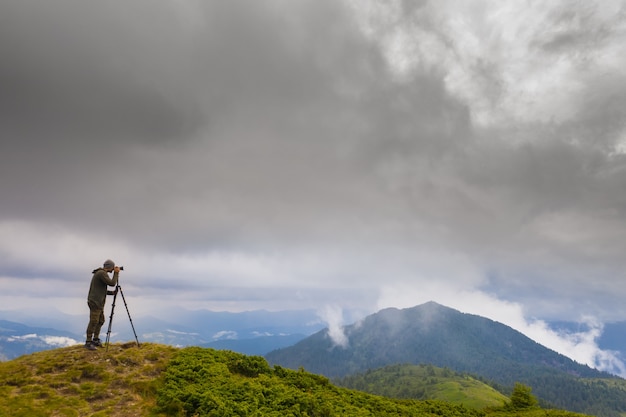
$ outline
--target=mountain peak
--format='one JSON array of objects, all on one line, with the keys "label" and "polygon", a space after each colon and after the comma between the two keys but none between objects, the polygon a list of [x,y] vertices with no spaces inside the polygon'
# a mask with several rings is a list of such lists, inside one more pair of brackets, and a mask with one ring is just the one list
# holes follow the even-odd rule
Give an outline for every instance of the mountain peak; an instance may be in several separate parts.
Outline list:
[{"label": "mountain peak", "polygon": [[447,306],[443,305],[431,300],[422,304],[412,307],[405,309],[406,310],[417,310],[421,311],[440,312],[451,312],[462,313],[457,310]]},{"label": "mountain peak", "polygon": [[[368,316],[357,324],[344,326],[345,344],[341,346],[334,345],[327,330],[319,332],[291,347],[271,352],[265,356],[271,363],[295,369],[303,367],[309,371],[335,378],[396,364],[428,364],[481,376],[511,388],[516,381],[533,386],[536,378],[554,378],[554,381],[579,377],[608,378],[613,376],[582,365],[535,342],[521,333],[505,325],[480,316],[463,313],[432,301],[414,307],[403,309],[389,308]],[[544,394],[546,400],[557,401],[549,392],[542,393],[539,388],[538,393]]]},{"label": "mountain peak", "polygon": [[403,308],[391,307],[380,310],[378,313],[389,310],[403,311],[410,310],[423,310],[430,309],[437,310],[435,309],[455,310],[451,308],[440,304],[432,300],[412,307]]},{"label": "mountain peak", "polygon": [[418,308],[422,307],[427,308],[444,308],[448,309],[449,307],[444,306],[432,300],[429,301],[412,308]]}]

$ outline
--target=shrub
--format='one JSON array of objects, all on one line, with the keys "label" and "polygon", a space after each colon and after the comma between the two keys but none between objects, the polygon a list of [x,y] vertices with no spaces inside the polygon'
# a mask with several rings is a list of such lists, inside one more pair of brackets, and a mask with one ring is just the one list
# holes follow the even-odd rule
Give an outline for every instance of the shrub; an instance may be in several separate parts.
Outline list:
[{"label": "shrub", "polygon": [[510,399],[509,408],[516,410],[534,408],[538,406],[538,401],[536,397],[532,395],[532,388],[520,383],[516,383],[512,392]]}]

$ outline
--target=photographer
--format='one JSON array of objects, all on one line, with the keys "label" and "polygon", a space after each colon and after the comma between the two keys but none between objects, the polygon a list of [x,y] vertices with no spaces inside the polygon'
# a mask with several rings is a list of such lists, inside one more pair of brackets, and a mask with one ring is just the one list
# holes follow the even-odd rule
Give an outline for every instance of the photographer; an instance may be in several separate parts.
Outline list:
[{"label": "photographer", "polygon": [[[86,337],[85,348],[92,350],[102,346],[99,336],[101,328],[105,321],[104,312],[104,308],[107,295],[115,295],[117,290],[113,291],[109,291],[107,286],[116,286],[118,283],[119,272],[121,268],[116,266],[112,260],[108,259],[104,263],[102,268],[98,268],[93,271],[88,297],[88,304],[90,311],[90,317],[86,332]],[[108,277],[109,272],[113,272],[113,278]]]}]

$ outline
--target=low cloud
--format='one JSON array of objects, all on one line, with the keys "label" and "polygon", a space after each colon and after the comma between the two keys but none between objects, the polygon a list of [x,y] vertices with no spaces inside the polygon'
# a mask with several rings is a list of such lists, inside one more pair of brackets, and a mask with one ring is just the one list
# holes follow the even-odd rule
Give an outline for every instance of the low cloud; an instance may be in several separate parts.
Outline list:
[{"label": "low cloud", "polygon": [[61,336],[40,335],[34,334],[26,334],[28,335],[11,336],[6,338],[8,342],[21,342],[36,339],[50,346],[59,347],[66,347],[76,345],[80,343],[72,338]]},{"label": "low cloud", "polygon": [[590,317],[583,317],[579,322],[584,331],[572,331],[562,330],[556,331],[550,328],[548,324],[540,320],[526,323],[526,329],[520,330],[528,336],[550,348],[578,362],[603,371],[626,377],[626,365],[617,352],[609,350],[603,350],[599,348],[597,341],[602,334],[603,326],[600,322]]},{"label": "low cloud", "polygon": [[213,340],[234,340],[238,338],[238,334],[236,331],[232,331],[224,330],[225,331],[220,331],[214,334],[212,337]]},{"label": "low cloud", "polygon": [[178,335],[188,335],[199,336],[199,333],[193,332],[185,332],[169,329],[167,329],[167,332]]},{"label": "low cloud", "polygon": [[11,336],[7,338],[7,341],[11,342],[20,341],[31,339],[35,339],[38,338],[37,334],[26,334],[28,335]]},{"label": "low cloud", "polygon": [[328,335],[334,345],[343,348],[348,348],[349,342],[348,338],[344,332],[344,322],[343,311],[341,307],[334,305],[327,305],[318,311],[318,316],[327,324],[328,330]]},{"label": "low cloud", "polygon": [[61,347],[65,347],[80,344],[78,341],[68,337],[56,336],[41,336],[40,338],[47,344],[52,346]]}]

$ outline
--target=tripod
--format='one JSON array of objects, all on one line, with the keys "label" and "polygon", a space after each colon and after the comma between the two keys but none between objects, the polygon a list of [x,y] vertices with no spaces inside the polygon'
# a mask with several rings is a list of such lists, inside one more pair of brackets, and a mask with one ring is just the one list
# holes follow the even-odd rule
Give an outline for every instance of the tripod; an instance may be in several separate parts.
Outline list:
[{"label": "tripod", "polygon": [[130,322],[138,347],[140,347],[140,345],[133,323],[123,292],[121,287],[118,282],[118,284],[115,291],[112,303],[111,313],[109,321],[106,339],[106,347],[105,351],[108,351],[109,344],[111,331],[116,299],[118,292],[121,294]]}]

